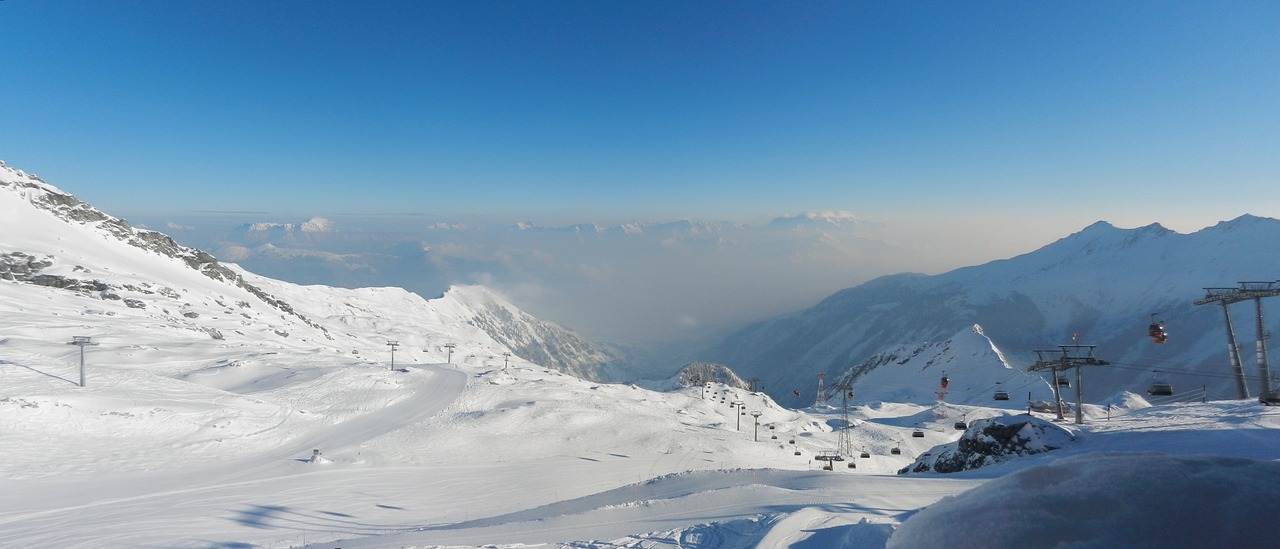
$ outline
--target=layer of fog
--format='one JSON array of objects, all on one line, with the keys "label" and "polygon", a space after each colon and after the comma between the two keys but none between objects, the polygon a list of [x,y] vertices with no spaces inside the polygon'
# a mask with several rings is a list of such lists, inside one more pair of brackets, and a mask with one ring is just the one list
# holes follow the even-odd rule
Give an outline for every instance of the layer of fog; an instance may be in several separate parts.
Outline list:
[{"label": "layer of fog", "polygon": [[518,221],[436,219],[426,216],[353,216],[286,217],[263,213],[211,213],[131,218],[132,222],[170,234],[181,243],[206,250],[258,274],[299,283],[347,287],[400,286],[426,297],[435,297],[453,284],[485,284],[540,318],[556,321],[597,341],[639,344],[698,344],[747,323],[809,307],[831,293],[886,274],[905,272],[935,273],[1023,253],[1068,234],[1070,230],[1011,231],[970,220],[898,221],[869,220],[846,212],[823,212],[775,217],[752,222],[693,221],[555,225]]}]

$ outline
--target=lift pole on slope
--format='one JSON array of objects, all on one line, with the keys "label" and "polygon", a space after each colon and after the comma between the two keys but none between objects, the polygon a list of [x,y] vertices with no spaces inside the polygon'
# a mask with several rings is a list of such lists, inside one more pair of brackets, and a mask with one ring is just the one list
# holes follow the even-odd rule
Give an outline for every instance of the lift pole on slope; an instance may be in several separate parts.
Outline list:
[{"label": "lift pole on slope", "polygon": [[387,342],[387,344],[390,348],[391,352],[391,359],[390,370],[395,370],[394,365],[394,354],[396,349],[399,345],[397,341],[392,340]]},{"label": "lift pole on slope", "polygon": [[1083,415],[1082,406],[1083,402],[1082,377],[1081,366],[1088,366],[1107,365],[1106,361],[1099,360],[1093,356],[1094,345],[1074,345],[1059,345],[1059,350],[1035,350],[1040,359],[1027,369],[1031,371],[1037,371],[1050,370],[1054,377],[1053,382],[1055,390],[1055,405],[1058,410],[1058,418],[1062,419],[1060,394],[1057,383],[1057,372],[1075,368],[1076,378],[1075,424],[1083,424]]},{"label": "lift pole on slope", "polygon": [[1250,299],[1255,301],[1257,319],[1256,342],[1256,353],[1259,372],[1259,391],[1263,394],[1271,392],[1270,375],[1266,357],[1265,337],[1261,301],[1263,297],[1280,296],[1280,282],[1240,282],[1238,288],[1205,288],[1207,296],[1194,302],[1195,306],[1216,302],[1222,303],[1228,341],[1229,360],[1236,386],[1237,398],[1248,399],[1249,395],[1237,344],[1228,309],[1229,304]]},{"label": "lift pole on slope", "polygon": [[83,388],[86,384],[85,377],[84,347],[90,345],[97,345],[97,343],[90,343],[91,337],[87,336],[73,336],[73,340],[67,344],[71,345],[75,345],[79,347],[79,386]]}]

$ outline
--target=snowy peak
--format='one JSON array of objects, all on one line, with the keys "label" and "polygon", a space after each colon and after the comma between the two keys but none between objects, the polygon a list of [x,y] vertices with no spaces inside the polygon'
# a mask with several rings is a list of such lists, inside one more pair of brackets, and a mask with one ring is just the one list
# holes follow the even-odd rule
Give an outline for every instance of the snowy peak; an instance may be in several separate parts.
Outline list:
[{"label": "snowy peak", "polygon": [[[1207,386],[1212,395],[1227,396],[1228,384],[1222,372],[1222,313],[1193,305],[1207,287],[1230,287],[1241,281],[1272,280],[1280,273],[1280,261],[1263,251],[1280,245],[1280,220],[1247,215],[1191,234],[1180,234],[1157,224],[1124,230],[1102,221],[1032,252],[936,275],[901,274],[883,277],[835,293],[806,311],[754,324],[734,334],[699,358],[728,365],[745,377],[769,377],[768,388],[776,399],[795,388],[809,400],[817,373],[839,376],[853,363],[865,366],[870,357],[902,356],[926,342],[943,341],[976,323],[1023,369],[1036,359],[1032,351],[1072,341],[1073,334],[1096,348],[1102,359],[1150,366],[1091,370],[1099,399],[1123,391],[1141,390],[1155,368],[1194,372],[1176,382],[1186,386]],[[1153,346],[1143,331],[1152,312],[1157,312],[1179,336],[1165,345]],[[1276,315],[1266,316],[1270,329],[1276,329]]]},{"label": "snowy peak", "polygon": [[454,286],[439,301],[453,307],[463,320],[481,329],[497,342],[511,350],[515,355],[531,362],[589,380],[611,380],[613,374],[607,367],[618,360],[611,352],[584,339],[558,324],[533,317],[494,292],[482,286]]},{"label": "snowy peak", "polygon": [[[445,361],[444,341],[454,339],[473,342],[456,350],[492,358],[509,350],[516,357],[593,380],[606,376],[602,366],[613,360],[610,354],[554,323],[539,320],[483,287],[459,287],[430,302],[399,288],[344,290],[323,286],[302,287],[262,277],[222,263],[206,252],[180,245],[160,232],[137,229],[22,171],[0,165],[0,216],[12,229],[0,236],[0,278],[26,284],[5,287],[16,313],[31,310],[45,289],[53,289],[69,311],[92,311],[121,319],[136,317],[216,339],[327,346],[358,356],[372,332],[378,346],[387,341],[412,342],[417,351],[406,351],[425,360]],[[332,226],[321,217],[300,224],[251,226],[249,230],[307,235],[329,235]],[[403,317],[428,322],[414,331],[433,333],[430,338],[402,332]]]},{"label": "snowy peak", "polygon": [[[1011,367],[1000,350],[985,334],[982,327],[976,324],[942,341],[900,345],[878,354],[838,376],[832,386],[851,386],[855,395],[855,402],[901,402],[928,404],[939,400],[960,404],[976,404],[999,407],[1002,403],[991,401],[996,390],[1021,395],[1032,393],[1034,399],[1052,398],[1051,388],[1041,378]],[[1025,406],[1025,400],[1019,398],[1007,407],[1016,408]]]},{"label": "snowy peak", "polygon": [[298,241],[304,241],[316,235],[326,234],[336,232],[331,221],[321,217],[314,217],[302,223],[282,223],[262,222],[246,224],[237,228],[236,233],[246,242],[269,242],[280,241],[294,243]]},{"label": "snowy peak", "polygon": [[[284,313],[292,315],[313,328],[322,329],[297,312],[287,303],[246,282],[239,273],[223,265],[207,252],[179,245],[168,236],[159,232],[134,228],[125,221],[100,211],[70,194],[18,170],[0,165],[0,183],[9,192],[0,197],[0,209],[5,219],[23,229],[10,232],[3,244],[4,259],[9,279],[68,289],[84,290],[88,287],[115,297],[121,290],[142,285],[164,287],[173,281],[157,280],[134,280],[126,276],[107,277],[101,272],[88,278],[92,265],[123,271],[138,263],[152,263],[157,258],[168,258],[215,282],[228,284],[246,292],[254,298]],[[39,270],[25,257],[43,256]],[[125,244],[134,250],[121,249],[118,244]],[[53,247],[59,247],[58,253],[49,253]],[[75,249],[62,242],[74,242]]]},{"label": "snowy peak", "polygon": [[868,223],[852,213],[840,211],[824,211],[822,212],[806,212],[795,215],[778,217],[771,220],[768,226],[773,229],[783,229],[793,231],[805,231],[844,230],[865,228]]}]

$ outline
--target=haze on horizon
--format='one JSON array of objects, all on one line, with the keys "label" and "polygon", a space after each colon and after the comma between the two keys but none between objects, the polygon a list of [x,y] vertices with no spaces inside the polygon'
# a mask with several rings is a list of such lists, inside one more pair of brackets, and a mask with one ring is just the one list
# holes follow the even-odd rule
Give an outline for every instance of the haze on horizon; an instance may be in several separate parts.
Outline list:
[{"label": "haze on horizon", "polygon": [[[1186,233],[1247,213],[1280,217],[1280,38],[1280,6],[1266,3],[803,2],[379,2],[120,2],[0,1],[6,35],[0,67],[10,79],[0,91],[8,131],[0,133],[0,157],[104,210],[253,267],[254,252],[270,275],[314,284],[395,283],[423,293],[446,283],[486,283],[534,313],[603,339],[676,340],[811,305],[823,296],[883,274],[910,271],[934,273],[1028,252],[1102,219],[1125,228],[1156,223]],[[324,219],[325,238],[249,235],[236,227],[248,223],[300,223]],[[563,230],[588,225],[645,227],[631,236]],[[826,211],[834,226],[803,217]]]}]

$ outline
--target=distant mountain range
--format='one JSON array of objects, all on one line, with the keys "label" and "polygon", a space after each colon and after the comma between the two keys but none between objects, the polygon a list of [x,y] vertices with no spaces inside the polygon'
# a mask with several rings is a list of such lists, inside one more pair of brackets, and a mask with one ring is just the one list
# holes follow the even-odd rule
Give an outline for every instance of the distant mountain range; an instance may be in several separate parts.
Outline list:
[{"label": "distant mountain range", "polygon": [[[803,312],[758,322],[735,333],[700,356],[703,360],[726,364],[744,378],[759,378],[769,394],[783,402],[813,402],[820,374],[855,382],[851,369],[873,381],[874,361],[886,362],[886,353],[908,354],[947,340],[977,324],[1015,370],[1024,370],[1039,357],[1034,351],[1066,344],[1095,345],[1094,354],[1111,365],[1085,369],[1087,401],[1097,402],[1123,391],[1142,392],[1157,376],[1181,391],[1205,388],[1211,397],[1234,398],[1222,310],[1219,305],[1193,306],[1209,287],[1236,287],[1239,281],[1275,281],[1280,274],[1280,258],[1272,252],[1280,246],[1280,220],[1246,215],[1190,234],[1180,234],[1156,224],[1124,230],[1101,221],[1040,249],[1020,256],[931,276],[907,273],[882,277],[834,294]],[[1255,323],[1254,307],[1243,304],[1230,308],[1253,394],[1258,386],[1253,356]],[[918,377],[913,399],[929,398],[937,382],[938,368]],[[1145,334],[1150,320],[1163,320],[1170,336],[1167,343],[1155,344]],[[1280,326],[1275,302],[1262,300],[1268,334]],[[970,389],[974,395],[990,393],[996,377],[984,376]],[[944,360],[930,352],[932,361]]]},{"label": "distant mountain range", "polygon": [[[1098,403],[1125,391],[1141,392],[1155,379],[1170,382],[1179,393],[1203,387],[1211,398],[1234,397],[1221,306],[1193,306],[1209,287],[1231,287],[1242,281],[1274,280],[1280,273],[1280,259],[1270,252],[1280,245],[1280,220],[1247,215],[1186,235],[1155,225],[1123,230],[1101,221],[1031,253],[933,276],[909,273],[887,276],[835,293],[805,311],[752,324],[711,347],[697,359],[727,366],[735,374],[790,407],[813,404],[821,373],[830,399],[849,396],[831,387],[851,386],[855,401],[932,401],[944,373],[950,380],[948,403],[985,403],[996,389],[1014,393],[1010,408],[1049,397],[1051,385],[1024,370],[1039,357],[1034,351],[1075,343],[1092,346],[1096,357],[1110,364],[1085,370],[1085,400]],[[479,286],[455,287],[430,300],[398,288],[341,289],[328,286],[299,286],[243,270],[202,251],[179,245],[163,233],[135,228],[24,172],[0,164],[0,214],[6,226],[0,241],[0,278],[16,284],[3,286],[8,315],[77,317],[58,338],[71,333],[164,329],[193,338],[275,344],[379,357],[390,340],[400,342],[404,359],[442,362],[448,351],[501,364],[507,354],[586,379],[612,381],[667,378],[677,367],[640,372],[627,364],[623,351],[591,342],[560,325],[535,318],[494,293]],[[245,226],[245,238],[261,234],[260,256],[277,243],[322,238],[360,239],[358,234],[334,234],[321,219],[301,224]],[[1253,308],[1240,305],[1231,308],[1251,391],[1257,391]],[[592,225],[561,229],[622,234],[630,229],[692,238],[718,238],[715,226],[681,221],[673,224],[603,229]],[[839,213],[806,215],[775,221],[796,230],[859,223]],[[1171,338],[1157,345],[1145,336],[1151,319],[1162,320]],[[1270,300],[1262,300],[1268,335],[1280,321]],[[350,266],[351,257],[332,259],[320,254],[310,260]],[[407,238],[403,245],[426,255],[420,243]]]}]

